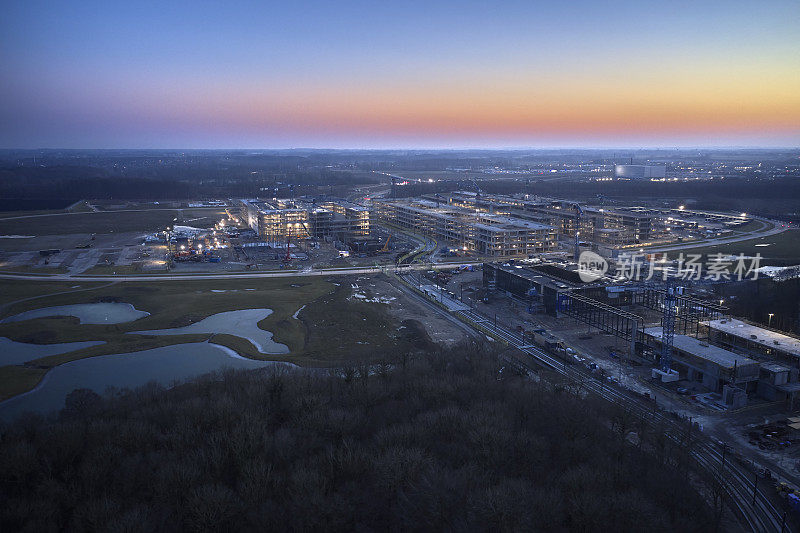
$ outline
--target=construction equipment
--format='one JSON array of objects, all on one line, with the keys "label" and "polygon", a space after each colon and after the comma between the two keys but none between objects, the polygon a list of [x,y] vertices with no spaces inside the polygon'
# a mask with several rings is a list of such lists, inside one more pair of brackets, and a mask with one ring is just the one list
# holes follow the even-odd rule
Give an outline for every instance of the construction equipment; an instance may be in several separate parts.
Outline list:
[{"label": "construction equipment", "polygon": [[667,282],[662,321],[661,355],[659,363],[662,371],[669,374],[671,370],[672,350],[674,338],[676,307],[678,296],[682,294],[682,287],[673,286],[671,282]]},{"label": "construction equipment", "polygon": [[575,203],[572,206],[576,213],[576,222],[574,242],[574,260],[577,264],[580,254],[579,243],[580,229],[583,213],[582,209],[579,204]]},{"label": "construction equipment", "polygon": [[391,236],[391,233],[387,238],[387,239],[384,245],[379,251],[379,253],[386,253],[390,251],[389,248],[389,244]]},{"label": "construction equipment", "polygon": [[286,245],[286,253],[282,261],[282,264],[287,264],[291,262],[290,242],[290,238],[291,237],[287,236]]},{"label": "construction equipment", "polygon": [[481,195],[483,192],[481,188],[475,179],[471,179],[471,181],[474,186],[476,190],[476,199],[480,199]]}]

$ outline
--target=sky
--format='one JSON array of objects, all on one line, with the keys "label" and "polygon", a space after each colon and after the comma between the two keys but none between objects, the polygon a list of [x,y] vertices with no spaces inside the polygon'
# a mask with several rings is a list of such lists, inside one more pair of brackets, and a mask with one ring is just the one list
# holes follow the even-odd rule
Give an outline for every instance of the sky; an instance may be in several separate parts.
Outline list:
[{"label": "sky", "polygon": [[0,10],[0,148],[444,148],[706,146],[800,146],[800,0],[645,1],[395,1],[196,1],[189,2],[8,0]]}]

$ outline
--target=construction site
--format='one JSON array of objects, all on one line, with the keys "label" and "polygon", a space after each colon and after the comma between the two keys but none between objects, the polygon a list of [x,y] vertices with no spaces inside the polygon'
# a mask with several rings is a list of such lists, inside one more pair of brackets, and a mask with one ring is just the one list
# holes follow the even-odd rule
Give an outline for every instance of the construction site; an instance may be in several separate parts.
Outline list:
[{"label": "construction site", "polygon": [[627,250],[660,244],[674,244],[723,236],[752,222],[753,218],[744,213],[725,213],[691,210],[684,208],[612,207],[604,206],[604,198],[598,198],[597,205],[525,194],[501,195],[483,193],[476,182],[476,191],[461,191],[425,194],[415,198],[397,198],[374,201],[376,220],[393,224],[458,244],[469,250],[496,257],[521,257],[533,253],[550,251],[570,245],[576,240],[583,249],[593,249],[605,256],[614,257]]},{"label": "construction site", "polygon": [[712,409],[736,409],[758,401],[782,401],[792,409],[799,391],[800,340],[774,330],[748,323],[729,315],[726,307],[709,299],[707,289],[673,279],[651,283],[602,279],[586,284],[579,277],[576,265],[563,261],[546,263],[487,263],[483,265],[481,303],[485,305],[501,300],[526,311],[523,319],[508,317],[534,340],[535,325],[546,326],[565,341],[552,347],[570,362],[575,362],[566,348],[574,344],[587,353],[598,355],[619,365],[618,372],[632,372],[637,380],[653,384],[669,392],[686,396]]}]

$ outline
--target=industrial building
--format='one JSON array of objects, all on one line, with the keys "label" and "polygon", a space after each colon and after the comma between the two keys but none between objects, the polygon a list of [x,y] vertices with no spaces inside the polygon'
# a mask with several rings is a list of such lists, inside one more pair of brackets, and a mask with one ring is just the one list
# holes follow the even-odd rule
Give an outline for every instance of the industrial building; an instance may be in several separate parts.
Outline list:
[{"label": "industrial building", "polygon": [[[792,404],[800,392],[800,339],[755,326],[736,319],[724,318],[726,309],[714,302],[703,301],[688,295],[673,294],[671,304],[667,301],[668,293],[665,289],[636,283],[620,284],[603,277],[591,283],[584,283],[570,265],[557,263],[508,262],[483,263],[483,284],[489,295],[503,293],[526,305],[529,312],[540,312],[559,317],[567,317],[630,343],[630,352],[642,362],[660,363],[664,350],[664,325],[667,319],[666,306],[673,305],[669,367],[675,378],[663,381],[683,380],[700,383],[708,390],[722,394],[722,404],[735,408],[745,405],[749,396],[757,396],[772,401],[787,400]],[[661,326],[657,325],[653,312],[661,316]]]},{"label": "industrial building", "polygon": [[546,313],[555,316],[557,311],[557,296],[560,291],[577,287],[582,283],[576,273],[574,279],[567,279],[567,271],[562,272],[548,265],[516,265],[496,263],[483,263],[483,283],[486,288],[491,291],[499,290],[527,302],[529,310],[541,306]]},{"label": "industrial building", "polygon": [[781,360],[793,367],[800,367],[800,339],[751,324],[735,318],[724,318],[720,319],[701,322],[701,326],[707,328],[707,334],[709,339],[716,344],[759,357]]},{"label": "industrial building", "polygon": [[269,201],[257,200],[241,200],[241,217],[257,234],[262,241],[278,244],[294,239],[323,238],[347,242],[369,236],[371,225],[369,208],[346,201],[328,201],[318,204],[314,201],[278,199]]},{"label": "industrial building", "polygon": [[425,199],[404,200],[374,201],[374,207],[378,221],[393,225],[452,244],[461,249],[492,257],[524,257],[530,254],[552,251],[556,245],[556,230],[551,226],[503,214],[481,212]]},{"label": "industrial building", "polygon": [[[746,392],[756,392],[756,383],[759,379],[759,362],[687,335],[674,335],[672,347],[672,364],[674,369],[679,371],[681,377],[693,381],[702,382],[703,386],[712,391],[719,392],[724,385],[733,385],[737,386]],[[661,327],[648,327],[643,330],[645,342],[658,350],[661,346],[663,332]]]},{"label": "industrial building", "polygon": [[615,177],[626,179],[662,179],[666,177],[666,166],[660,165],[645,165],[619,164],[615,166]]}]

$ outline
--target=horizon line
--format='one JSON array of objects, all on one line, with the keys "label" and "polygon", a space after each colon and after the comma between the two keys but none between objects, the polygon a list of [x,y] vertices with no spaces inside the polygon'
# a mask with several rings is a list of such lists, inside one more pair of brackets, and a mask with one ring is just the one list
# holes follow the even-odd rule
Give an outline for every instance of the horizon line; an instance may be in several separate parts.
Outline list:
[{"label": "horizon line", "polygon": [[547,147],[525,146],[491,147],[470,146],[456,147],[389,146],[383,147],[280,147],[195,147],[191,148],[181,147],[85,147],[77,148],[55,147],[0,147],[0,151],[146,151],[154,150],[171,151],[377,151],[435,151],[439,152],[456,151],[541,151],[564,150],[675,150],[728,150],[732,149],[743,150],[800,150],[800,145],[687,145],[644,145],[634,146],[619,145],[597,146],[566,145]]}]

